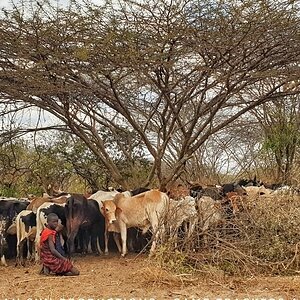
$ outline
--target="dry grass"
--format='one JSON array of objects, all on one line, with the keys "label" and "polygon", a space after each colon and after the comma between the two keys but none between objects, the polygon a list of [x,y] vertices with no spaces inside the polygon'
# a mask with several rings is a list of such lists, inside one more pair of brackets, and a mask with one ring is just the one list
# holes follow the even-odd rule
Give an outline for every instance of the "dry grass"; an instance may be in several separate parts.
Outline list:
[{"label": "dry grass", "polygon": [[[173,239],[163,243],[156,253],[155,260],[158,266],[166,270],[170,270],[176,274],[196,274],[200,276],[207,276],[220,282],[227,276],[288,275],[298,275],[299,271],[300,248],[300,196],[261,196],[253,198],[244,199],[241,212],[236,216],[227,220],[218,229],[209,231],[209,247],[204,247],[202,238],[203,234],[200,228],[196,229],[192,237],[188,240],[183,236],[177,238],[176,243]],[[218,231],[218,237],[215,236]]]}]

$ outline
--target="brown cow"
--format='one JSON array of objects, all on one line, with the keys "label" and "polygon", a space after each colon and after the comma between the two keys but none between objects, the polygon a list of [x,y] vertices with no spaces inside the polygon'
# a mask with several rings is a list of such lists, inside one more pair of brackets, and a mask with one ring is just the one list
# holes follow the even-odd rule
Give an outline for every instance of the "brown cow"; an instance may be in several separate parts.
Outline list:
[{"label": "brown cow", "polygon": [[[167,195],[157,190],[150,190],[150,191],[131,197],[126,197],[122,194],[117,194],[114,198],[114,200],[103,201],[103,212],[107,220],[105,224],[113,224],[114,230],[121,233],[122,250],[120,254],[124,257],[127,253],[127,249],[126,245],[127,241],[127,228],[136,227],[141,228],[145,234],[151,226],[155,234],[150,251],[150,256],[154,252],[159,234],[159,225],[165,215],[167,207],[169,206],[169,199]],[[111,230],[113,228],[108,227],[107,230]]]},{"label": "brown cow", "polygon": [[28,204],[27,210],[31,210],[36,213],[38,208],[43,204],[47,202],[53,203],[60,204],[66,203],[67,199],[72,195],[68,194],[56,198],[46,197],[37,197],[33,198],[33,199],[29,205]]},{"label": "brown cow", "polygon": [[240,196],[238,192],[230,192],[226,193],[225,201],[227,201],[229,200],[232,210],[233,215],[235,215],[240,211],[240,207],[241,207],[243,202],[242,197],[243,196]]}]

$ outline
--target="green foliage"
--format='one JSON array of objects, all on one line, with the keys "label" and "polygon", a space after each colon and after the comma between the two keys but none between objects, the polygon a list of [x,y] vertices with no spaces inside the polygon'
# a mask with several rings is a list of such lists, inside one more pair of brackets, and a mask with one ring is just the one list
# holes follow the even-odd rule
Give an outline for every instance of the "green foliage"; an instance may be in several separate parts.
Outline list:
[{"label": "green foliage", "polygon": [[[113,179],[96,155],[79,139],[68,134],[56,134],[48,132],[45,136],[39,135],[39,144],[34,145],[32,140],[24,140],[20,139],[10,143],[2,145],[0,149],[0,167],[1,175],[0,194],[3,196],[25,196],[29,194],[39,195],[48,190],[49,185],[55,186],[63,190],[73,192],[84,192],[88,186],[94,189],[105,189],[111,186],[117,187],[118,185]],[[143,154],[139,149],[140,144],[136,142],[134,136],[130,135],[122,137],[122,135],[117,143],[107,135],[106,139],[106,146],[110,147],[110,151],[116,149],[114,156],[116,163],[122,174],[128,181],[132,188],[140,186],[147,178],[151,165],[148,160],[142,158]],[[130,153],[127,159],[118,150],[118,143],[122,143]]]},{"label": "green foliage", "polygon": [[17,191],[15,186],[11,186],[9,187],[5,185],[1,185],[0,190],[0,196],[7,197],[16,197],[17,195]]},{"label": "green foliage", "polygon": [[285,102],[272,103],[273,105],[264,106],[264,116],[261,120],[263,126],[265,139],[264,140],[262,148],[264,152],[269,153],[275,161],[277,169],[277,181],[280,182],[290,183],[292,174],[291,172],[297,153],[300,148],[300,127],[299,118],[300,114],[299,107],[299,96],[289,97]]},{"label": "green foliage", "polygon": [[288,123],[274,124],[268,130],[267,136],[265,141],[263,144],[263,148],[267,150],[270,150],[275,153],[279,152],[283,152],[288,148],[292,148],[300,145],[300,133],[299,129],[295,123],[290,123],[286,122]]}]

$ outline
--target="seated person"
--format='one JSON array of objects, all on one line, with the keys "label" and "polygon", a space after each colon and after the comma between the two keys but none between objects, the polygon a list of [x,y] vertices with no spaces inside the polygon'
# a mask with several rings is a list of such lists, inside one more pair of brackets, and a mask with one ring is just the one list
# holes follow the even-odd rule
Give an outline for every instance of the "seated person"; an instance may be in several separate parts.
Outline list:
[{"label": "seated person", "polygon": [[42,261],[45,273],[49,273],[49,271],[59,275],[79,275],[79,270],[73,266],[72,262],[61,254],[56,248],[59,244],[56,237],[58,235],[56,230],[58,226],[58,217],[55,213],[50,213],[47,218],[47,227],[41,232],[40,251],[41,261]]}]

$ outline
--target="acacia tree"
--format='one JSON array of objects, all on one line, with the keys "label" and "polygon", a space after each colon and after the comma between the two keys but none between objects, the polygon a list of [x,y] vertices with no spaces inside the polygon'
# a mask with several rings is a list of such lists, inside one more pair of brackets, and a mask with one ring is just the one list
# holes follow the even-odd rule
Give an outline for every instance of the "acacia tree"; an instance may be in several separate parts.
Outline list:
[{"label": "acacia tree", "polygon": [[291,172],[300,144],[300,105],[299,96],[293,96],[288,99],[288,101],[275,103],[271,102],[263,105],[260,109],[255,110],[254,113],[260,124],[264,137],[263,144],[263,148],[267,151],[271,153],[272,158],[274,158],[276,166],[276,181],[281,183],[290,184],[291,182]]},{"label": "acacia tree", "polygon": [[[67,8],[58,8],[39,1],[25,11],[17,7],[2,16],[0,31],[0,47],[1,51],[0,68],[0,93],[3,104],[12,103],[20,108],[27,106],[37,106],[52,113],[73,133],[78,136],[99,159],[117,182],[127,188],[128,184],[110,155],[109,148],[105,145],[101,128],[105,127],[115,137],[124,129],[135,133],[154,161],[145,185],[150,183],[156,174],[161,189],[180,176],[186,163],[207,139],[248,111],[268,101],[283,101],[285,95],[298,93],[297,88],[288,88],[287,84],[299,76],[299,22],[298,9],[292,1],[246,1],[226,4],[222,1],[204,1],[199,4],[195,1],[155,1],[120,1],[117,6],[107,3],[102,6],[72,4]],[[259,86],[262,92],[253,98],[251,91]],[[122,145],[117,145],[124,155],[130,155]],[[271,86],[267,83],[271,79],[275,84]],[[169,172],[164,173],[165,164]]]},{"label": "acacia tree", "polygon": [[[76,174],[80,176],[88,185],[92,190],[107,189],[111,186],[118,186],[114,180],[104,167],[101,161],[86,146],[80,139],[75,136],[64,133],[58,136],[56,147],[57,153],[60,153],[65,161],[69,163],[73,168]],[[110,151],[110,156],[118,167],[123,177],[126,177],[131,186],[135,187],[140,186],[145,176],[143,176],[143,168],[147,171],[149,169],[147,160],[143,159],[144,155],[143,149],[136,139],[135,134],[123,131],[118,134],[118,140],[116,141],[114,136],[110,136],[109,131],[105,136],[106,128],[103,128],[103,139],[107,149]],[[118,145],[122,145],[126,150],[127,156],[124,156],[124,151],[118,150]],[[135,172],[138,172],[138,177],[134,176]]]}]

